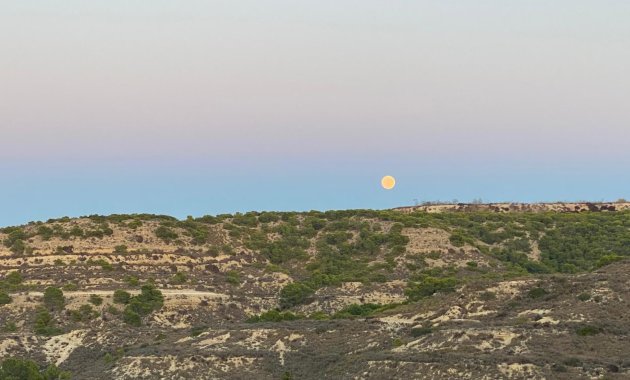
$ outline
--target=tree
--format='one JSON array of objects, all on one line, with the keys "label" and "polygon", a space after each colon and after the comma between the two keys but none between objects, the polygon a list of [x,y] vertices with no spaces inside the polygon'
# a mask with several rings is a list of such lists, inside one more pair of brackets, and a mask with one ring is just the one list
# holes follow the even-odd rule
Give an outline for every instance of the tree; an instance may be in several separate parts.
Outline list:
[{"label": "tree", "polygon": [[49,287],[45,289],[44,296],[44,303],[46,307],[53,311],[63,309],[65,302],[65,298],[62,290],[56,287]]},{"label": "tree", "polygon": [[283,309],[302,304],[306,303],[314,293],[314,290],[310,287],[301,283],[297,282],[286,285],[281,291],[280,294],[280,305]]},{"label": "tree", "polygon": [[131,298],[131,294],[128,292],[119,289],[114,292],[113,297],[113,302],[119,304],[128,304]]}]

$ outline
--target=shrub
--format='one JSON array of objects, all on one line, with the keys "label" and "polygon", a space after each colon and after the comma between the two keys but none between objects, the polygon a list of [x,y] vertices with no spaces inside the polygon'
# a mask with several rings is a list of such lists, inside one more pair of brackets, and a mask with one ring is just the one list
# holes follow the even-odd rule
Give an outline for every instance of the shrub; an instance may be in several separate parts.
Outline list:
[{"label": "shrub", "polygon": [[91,305],[85,304],[80,306],[78,310],[70,310],[69,313],[72,319],[76,322],[86,322],[91,320],[97,317],[98,313],[93,309]]},{"label": "shrub", "polygon": [[169,228],[165,226],[159,226],[155,231],[155,235],[159,238],[168,243],[178,238],[179,235],[176,232]]},{"label": "shrub", "polygon": [[280,294],[280,307],[284,309],[292,307],[297,305],[304,304],[309,302],[311,297],[314,293],[314,290],[310,287],[302,283],[297,282],[286,285],[281,291]]},{"label": "shrub", "polygon": [[113,297],[113,302],[119,304],[128,304],[131,298],[131,294],[129,292],[122,290],[119,289],[114,292]]},{"label": "shrub", "polygon": [[176,285],[178,285],[183,284],[187,282],[188,278],[186,274],[182,272],[178,272],[170,279],[170,283]]},{"label": "shrub", "polygon": [[246,322],[250,323],[263,322],[273,322],[290,321],[297,320],[303,318],[303,317],[294,314],[288,311],[282,312],[275,310],[270,310],[270,311],[263,313],[259,315],[250,317]]},{"label": "shrub", "polygon": [[208,326],[204,325],[200,325],[202,326],[195,326],[191,327],[190,332],[190,336],[193,337],[199,336],[202,333],[208,329]]},{"label": "shrub", "polygon": [[366,317],[383,308],[383,306],[379,304],[368,303],[366,304],[353,304],[348,306],[334,314],[332,318],[347,318],[362,317]]},{"label": "shrub", "polygon": [[405,292],[408,298],[413,301],[416,301],[423,298],[431,296],[436,293],[441,292],[453,292],[458,281],[452,277],[438,278],[430,276],[426,276],[419,282],[410,282]]},{"label": "shrub", "polygon": [[89,302],[96,306],[100,306],[102,304],[103,300],[104,299],[100,296],[95,294],[91,294],[89,300]]},{"label": "shrub", "polygon": [[410,330],[410,334],[414,337],[418,337],[430,334],[434,331],[433,330],[431,327],[426,326],[424,327],[419,327],[413,328]]},{"label": "shrub", "polygon": [[496,293],[488,291],[487,291],[480,294],[479,298],[484,301],[488,301],[496,299]]},{"label": "shrub", "polygon": [[128,324],[132,326],[137,327],[141,326],[142,323],[140,315],[136,312],[128,308],[125,308],[122,315],[123,317],[123,321]]},{"label": "shrub", "polygon": [[61,380],[70,379],[70,373],[66,371],[62,371],[54,365],[50,365],[45,368],[40,368],[34,361],[16,358],[6,358],[0,365],[0,379],[5,380]]},{"label": "shrub", "polygon": [[589,336],[596,335],[602,333],[602,329],[598,327],[590,325],[589,325],[578,328],[575,333],[580,336]]},{"label": "shrub", "polygon": [[231,270],[231,271],[226,272],[226,281],[231,284],[234,285],[239,285],[241,282],[240,274],[236,271]]},{"label": "shrub", "polygon": [[578,300],[583,301],[587,301],[591,299],[591,295],[588,293],[582,293],[577,296]]},{"label": "shrub", "polygon": [[51,336],[57,335],[61,333],[61,329],[57,328],[51,314],[45,308],[41,308],[36,311],[34,329],[35,333],[40,335]]},{"label": "shrub", "polygon": [[16,271],[13,271],[8,273],[5,277],[4,281],[9,284],[14,285],[19,285],[23,280],[23,279],[20,273]]},{"label": "shrub", "polygon": [[118,245],[114,247],[114,253],[121,254],[127,253],[128,251],[128,247],[125,245]]},{"label": "shrub", "polygon": [[3,305],[8,304],[12,302],[12,299],[9,294],[1,290],[0,289],[0,305]]},{"label": "shrub", "polygon": [[62,290],[56,287],[49,287],[45,289],[44,296],[44,303],[47,308],[51,310],[59,310],[63,309],[65,302],[65,298]]},{"label": "shrub", "polygon": [[530,289],[527,294],[528,294],[528,297],[532,299],[537,299],[542,297],[548,294],[548,290],[547,292],[545,289],[538,287],[536,288]]}]

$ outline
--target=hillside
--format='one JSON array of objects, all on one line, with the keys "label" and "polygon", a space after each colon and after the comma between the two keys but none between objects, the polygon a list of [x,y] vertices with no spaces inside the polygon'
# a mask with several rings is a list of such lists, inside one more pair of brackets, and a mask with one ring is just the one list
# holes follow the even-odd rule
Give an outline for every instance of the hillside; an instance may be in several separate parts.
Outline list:
[{"label": "hillside", "polygon": [[53,364],[76,379],[188,379],[192,378],[277,379],[458,379],[629,378],[630,305],[630,204],[583,204],[530,205],[430,205],[380,211],[362,210],[292,213],[269,212],[211,216],[183,220],[159,215],[117,215],[59,219],[0,229],[0,358],[14,357],[33,360],[39,367]]}]

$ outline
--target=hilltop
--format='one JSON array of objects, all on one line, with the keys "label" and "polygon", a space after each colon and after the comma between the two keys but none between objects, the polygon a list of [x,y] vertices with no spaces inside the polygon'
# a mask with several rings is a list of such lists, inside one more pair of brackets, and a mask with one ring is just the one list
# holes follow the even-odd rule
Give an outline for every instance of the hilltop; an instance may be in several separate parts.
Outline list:
[{"label": "hilltop", "polygon": [[628,324],[630,277],[630,203],[493,204],[420,205],[391,210],[354,210],[319,212],[258,212],[179,219],[168,216],[141,214],[63,218],[0,229],[0,357],[28,358],[41,366],[54,364],[77,379],[204,378],[317,379],[450,378],[627,378],[630,374]]}]

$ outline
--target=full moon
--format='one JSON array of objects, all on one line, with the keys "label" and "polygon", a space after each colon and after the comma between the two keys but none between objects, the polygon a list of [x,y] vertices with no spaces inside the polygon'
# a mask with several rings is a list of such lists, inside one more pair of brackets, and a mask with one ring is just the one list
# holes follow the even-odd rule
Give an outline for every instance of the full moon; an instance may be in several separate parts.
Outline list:
[{"label": "full moon", "polygon": [[389,190],[393,189],[396,183],[395,178],[391,176],[387,175],[388,176],[384,176],[381,180],[381,184],[384,189]]}]

